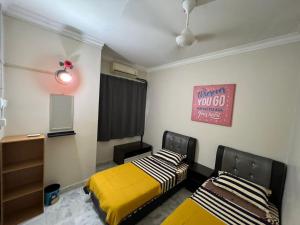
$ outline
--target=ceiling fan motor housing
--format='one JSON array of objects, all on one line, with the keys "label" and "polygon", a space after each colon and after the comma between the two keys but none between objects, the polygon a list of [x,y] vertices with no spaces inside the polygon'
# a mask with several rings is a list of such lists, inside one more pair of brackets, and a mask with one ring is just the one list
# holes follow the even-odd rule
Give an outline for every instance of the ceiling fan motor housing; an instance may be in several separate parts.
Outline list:
[{"label": "ceiling fan motor housing", "polygon": [[185,28],[182,32],[181,35],[177,36],[176,38],[176,42],[178,46],[183,47],[192,45],[195,40],[194,36],[190,29],[189,28]]},{"label": "ceiling fan motor housing", "polygon": [[189,14],[197,5],[197,0],[183,0],[182,2],[182,6],[185,11],[186,14]]}]

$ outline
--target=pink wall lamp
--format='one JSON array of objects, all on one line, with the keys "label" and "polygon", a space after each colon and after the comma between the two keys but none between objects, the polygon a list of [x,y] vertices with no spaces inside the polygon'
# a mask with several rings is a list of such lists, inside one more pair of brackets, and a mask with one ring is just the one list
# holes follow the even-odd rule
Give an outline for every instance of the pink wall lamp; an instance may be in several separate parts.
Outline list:
[{"label": "pink wall lamp", "polygon": [[59,62],[59,65],[64,68],[57,71],[56,71],[55,75],[55,79],[60,83],[65,85],[69,84],[72,80],[73,79],[72,76],[69,71],[73,69],[73,65],[71,61],[67,60],[63,61],[65,62]]}]

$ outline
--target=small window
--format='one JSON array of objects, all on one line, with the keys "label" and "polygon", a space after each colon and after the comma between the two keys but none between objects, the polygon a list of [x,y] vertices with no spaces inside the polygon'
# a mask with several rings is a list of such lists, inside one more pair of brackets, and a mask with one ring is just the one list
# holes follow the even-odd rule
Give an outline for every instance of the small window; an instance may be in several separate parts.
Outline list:
[{"label": "small window", "polygon": [[55,132],[72,131],[73,129],[74,106],[74,97],[72,96],[51,94],[50,97],[50,132]]}]

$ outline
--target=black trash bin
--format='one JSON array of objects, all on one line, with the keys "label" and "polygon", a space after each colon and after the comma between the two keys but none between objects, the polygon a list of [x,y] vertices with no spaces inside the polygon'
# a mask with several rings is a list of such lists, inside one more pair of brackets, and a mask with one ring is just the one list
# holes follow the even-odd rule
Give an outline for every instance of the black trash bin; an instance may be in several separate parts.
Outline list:
[{"label": "black trash bin", "polygon": [[49,206],[55,203],[59,200],[60,184],[52,184],[48,186],[44,189],[44,202],[45,206]]}]

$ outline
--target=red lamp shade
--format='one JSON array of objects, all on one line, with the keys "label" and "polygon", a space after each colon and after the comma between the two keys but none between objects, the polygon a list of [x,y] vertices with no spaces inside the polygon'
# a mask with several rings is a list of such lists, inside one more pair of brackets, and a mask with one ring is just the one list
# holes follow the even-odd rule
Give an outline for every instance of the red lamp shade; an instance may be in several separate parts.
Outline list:
[{"label": "red lamp shade", "polygon": [[73,65],[71,61],[67,60],[63,61],[65,62],[61,62],[61,65],[65,66],[63,67],[65,68],[72,69],[73,67]]},{"label": "red lamp shade", "polygon": [[56,76],[55,77],[58,82],[62,84],[67,84],[71,82],[72,80],[72,75],[68,72],[65,70],[59,70],[56,72]]}]

